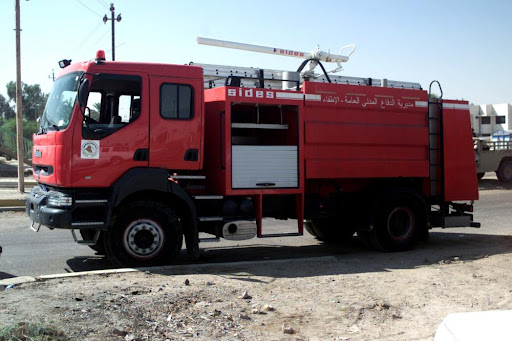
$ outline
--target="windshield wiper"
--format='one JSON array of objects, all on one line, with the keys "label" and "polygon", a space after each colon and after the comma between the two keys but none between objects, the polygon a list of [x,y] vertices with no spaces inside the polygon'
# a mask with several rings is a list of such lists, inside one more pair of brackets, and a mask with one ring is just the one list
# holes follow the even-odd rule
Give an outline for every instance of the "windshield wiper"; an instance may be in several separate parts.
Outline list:
[{"label": "windshield wiper", "polygon": [[56,131],[59,131],[60,130],[58,125],[57,125],[53,122],[47,118],[46,117],[46,122],[50,124],[53,128],[55,128]]}]

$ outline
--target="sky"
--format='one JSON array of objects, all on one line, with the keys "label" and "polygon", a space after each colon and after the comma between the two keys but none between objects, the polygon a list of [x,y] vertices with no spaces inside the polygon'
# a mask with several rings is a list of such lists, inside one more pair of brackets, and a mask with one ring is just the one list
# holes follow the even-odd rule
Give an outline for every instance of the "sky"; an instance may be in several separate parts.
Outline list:
[{"label": "sky", "polygon": [[[358,47],[339,75],[417,82],[427,89],[432,80],[440,81],[445,99],[464,99],[475,104],[512,103],[512,19],[512,1],[488,0],[417,1],[389,0],[286,1],[282,0],[237,1],[161,0],[114,0],[116,17],[120,12],[122,20],[115,25],[116,60],[184,64],[191,62],[295,71],[301,63],[300,59],[200,45],[196,43],[197,36],[302,51],[312,51],[319,45],[322,50],[337,54],[342,46],[355,43]],[[109,0],[21,0],[21,37],[22,81],[28,84],[40,84],[44,92],[49,92],[52,84],[51,74],[59,72],[58,60],[71,58],[74,62],[93,59],[97,50],[102,49],[107,52],[107,59],[111,59],[111,23],[104,24],[102,18],[106,14],[110,15]],[[2,48],[0,72],[0,93],[6,95],[5,84],[16,78],[15,26],[15,0],[1,0],[0,5],[0,41]],[[336,65],[326,63],[326,69],[333,69]]]}]

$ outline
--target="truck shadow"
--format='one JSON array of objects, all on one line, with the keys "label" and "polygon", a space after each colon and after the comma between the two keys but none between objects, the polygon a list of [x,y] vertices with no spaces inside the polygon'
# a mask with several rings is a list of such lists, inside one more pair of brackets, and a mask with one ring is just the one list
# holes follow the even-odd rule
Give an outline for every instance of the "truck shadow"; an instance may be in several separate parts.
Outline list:
[{"label": "truck shadow", "polygon": [[[225,275],[243,272],[242,280],[248,276],[267,276],[279,278],[307,277],[376,272],[386,272],[392,269],[412,269],[423,266],[436,265],[442,266],[453,263],[468,262],[495,255],[512,253],[512,236],[508,236],[449,232],[432,232],[428,243],[419,243],[413,251],[395,253],[384,253],[368,250],[355,236],[351,242],[343,244],[320,244],[303,246],[273,245],[256,245],[240,247],[208,247],[203,249],[201,258],[197,261],[190,261],[183,250],[179,260],[173,265],[163,268],[145,268],[144,271],[162,275],[203,274],[221,274]],[[76,272],[114,268],[104,257],[75,257],[67,261],[69,268]],[[242,262],[219,267],[210,265],[228,262]]]},{"label": "truck shadow", "polygon": [[0,280],[2,280],[17,277],[14,275],[9,273],[3,272],[0,271]]},{"label": "truck shadow", "polygon": [[94,256],[78,256],[67,260],[66,262],[69,268],[73,272],[79,272],[99,270],[115,269],[116,268],[106,257],[102,255],[97,254]]},{"label": "truck shadow", "polygon": [[499,182],[497,178],[495,177],[490,177],[488,178],[484,178],[478,181],[478,187],[480,191],[485,190],[511,190],[512,188],[512,183],[507,183]]}]

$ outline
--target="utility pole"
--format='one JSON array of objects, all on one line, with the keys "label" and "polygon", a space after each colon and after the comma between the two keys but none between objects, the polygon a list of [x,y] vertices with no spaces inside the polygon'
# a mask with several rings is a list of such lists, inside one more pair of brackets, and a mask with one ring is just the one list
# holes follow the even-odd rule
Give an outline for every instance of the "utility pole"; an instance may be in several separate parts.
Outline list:
[{"label": "utility pole", "polygon": [[53,83],[55,80],[54,68],[53,70],[52,68],[52,74],[47,77],[50,79],[52,79]]},{"label": "utility pole", "polygon": [[106,14],[103,18],[103,22],[106,24],[108,20],[111,20],[112,24],[112,61],[115,61],[115,21],[120,22],[122,18],[121,19],[121,14],[119,14],[116,19],[115,16],[114,10],[115,10],[113,3],[111,3],[110,8],[111,14],[111,18],[109,19]]},{"label": "utility pole", "polygon": [[20,36],[20,0],[15,0],[16,42],[16,107],[17,111],[16,116],[17,145],[18,173],[18,191],[24,194],[24,156],[23,137],[22,96],[21,71],[21,59]]}]

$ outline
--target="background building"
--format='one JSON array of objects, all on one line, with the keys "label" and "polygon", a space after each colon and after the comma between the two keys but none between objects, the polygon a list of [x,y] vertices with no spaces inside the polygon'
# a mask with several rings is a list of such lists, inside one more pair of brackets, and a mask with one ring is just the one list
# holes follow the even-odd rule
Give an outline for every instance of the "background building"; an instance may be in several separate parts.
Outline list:
[{"label": "background building", "polygon": [[502,104],[475,105],[471,104],[470,107],[471,123],[475,133],[480,136],[489,136],[496,132],[512,130],[512,104],[508,103]]}]

